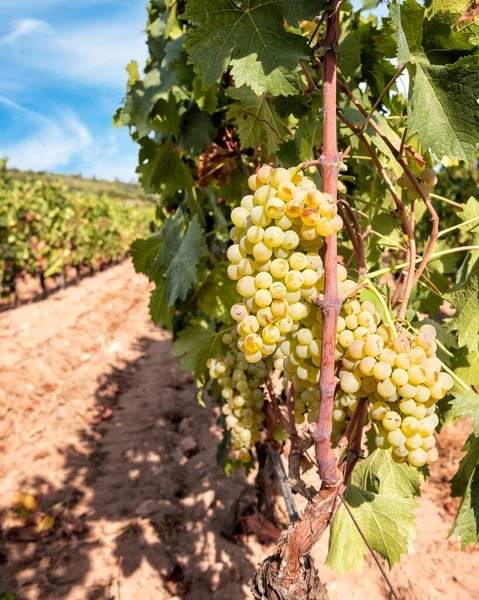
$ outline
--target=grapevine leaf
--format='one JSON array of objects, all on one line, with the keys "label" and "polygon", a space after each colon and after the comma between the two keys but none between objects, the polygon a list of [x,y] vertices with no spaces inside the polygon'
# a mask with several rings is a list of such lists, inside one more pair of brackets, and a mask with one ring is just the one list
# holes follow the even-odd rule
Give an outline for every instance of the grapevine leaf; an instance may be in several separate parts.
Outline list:
[{"label": "grapevine leaf", "polygon": [[339,66],[341,72],[347,77],[352,78],[356,76],[361,66],[361,58],[360,54],[361,50],[361,46],[359,40],[353,31],[349,31],[346,35],[342,34],[338,49],[338,53],[340,57]]},{"label": "grapevine leaf", "polygon": [[311,20],[325,10],[331,8],[331,3],[326,0],[282,0],[277,4],[280,4],[283,16],[290,25],[296,25],[303,20]]},{"label": "grapevine leaf", "polygon": [[458,472],[451,481],[451,497],[458,497],[463,496],[457,515],[449,535],[455,533],[461,541],[461,545],[463,549],[470,543],[477,543],[479,540],[479,439],[473,435],[471,435],[462,450],[468,453],[461,460]]},{"label": "grapevine leaf", "polygon": [[235,123],[240,140],[242,149],[251,148],[258,144],[264,144],[267,154],[274,154],[280,143],[284,141],[285,123],[280,119],[270,101],[263,96],[258,96],[245,85],[238,89],[232,88],[227,89],[227,95],[236,101],[228,108],[227,118]]},{"label": "grapevine leaf", "polygon": [[[364,564],[364,556],[367,552],[367,548],[351,518],[344,506],[340,506],[333,519],[330,533],[328,554],[325,563],[329,567],[338,570],[342,575],[350,570],[354,569],[361,572]],[[347,539],[347,545],[343,542]]]},{"label": "grapevine leaf", "polygon": [[193,184],[191,172],[186,164],[182,160],[178,151],[174,146],[171,140],[166,141],[162,146],[158,146],[154,141],[148,138],[141,139],[140,163],[137,169],[143,187],[149,192],[153,192],[162,193],[168,195],[180,190],[192,188]]},{"label": "grapevine leaf", "polygon": [[477,57],[469,57],[469,60],[446,66],[429,64],[427,59],[415,62],[412,92],[408,106],[408,128],[411,133],[417,133],[422,145],[440,158],[444,156],[469,162],[479,137],[479,105],[476,100],[479,95],[479,73],[475,70]]},{"label": "grapevine leaf", "polygon": [[155,264],[155,268],[168,268],[170,263],[176,255],[179,243],[183,236],[184,225],[183,214],[180,208],[171,216],[169,216],[163,225],[162,232],[164,236],[164,242]]},{"label": "grapevine leaf", "polygon": [[468,200],[463,206],[461,211],[457,213],[459,217],[465,224],[460,228],[464,231],[469,231],[476,230],[479,234],[479,201],[475,198],[471,196]]},{"label": "grapevine leaf", "polygon": [[231,281],[228,277],[227,272],[227,263],[218,263],[211,272],[205,282],[197,292],[197,304],[200,309],[206,316],[216,320],[224,322],[230,320],[230,307],[238,301],[238,295],[234,286],[231,286]]},{"label": "grapevine leaf", "polygon": [[381,494],[404,498],[412,498],[420,495],[421,475],[419,470],[411,467],[406,464],[399,464],[393,461],[392,457],[391,450],[384,450],[376,449],[363,461],[356,466],[351,477],[351,483],[356,486],[367,490],[374,493]]},{"label": "grapevine leaf", "polygon": [[199,110],[196,106],[184,113],[181,122],[181,127],[182,131],[180,141],[183,150],[190,158],[198,159],[206,144],[212,140],[216,132],[216,128],[213,125],[212,120],[209,114]]},{"label": "grapevine leaf", "polygon": [[467,346],[470,352],[479,352],[479,266],[476,266],[472,271],[464,283],[458,286],[453,290],[445,295],[445,298],[449,300],[456,310],[454,317],[449,320],[449,329],[457,331],[459,346]]},{"label": "grapevine leaf", "polygon": [[216,332],[207,321],[201,320],[181,331],[173,345],[172,352],[174,356],[181,356],[180,367],[187,372],[193,372],[198,386],[205,386],[207,369],[206,364],[207,360],[218,355],[221,348],[221,337],[224,331]]},{"label": "grapevine leaf", "polygon": [[171,312],[169,309],[167,301],[167,288],[165,280],[161,281],[158,281],[154,290],[150,293],[149,310],[153,324],[157,325],[160,323],[164,324],[167,328],[171,327]]},{"label": "grapevine leaf", "polygon": [[391,24],[397,30],[393,36],[397,43],[397,59],[400,64],[405,64],[414,60],[414,55],[420,51],[422,45],[423,31],[423,25],[425,8],[419,4],[414,0],[406,0],[401,4],[394,4],[390,5]]},{"label": "grapevine leaf", "polygon": [[174,257],[171,261],[165,274],[167,281],[167,288],[168,306],[173,305],[178,298],[184,300],[188,292],[197,279],[197,265],[199,260],[204,257],[208,256],[208,250],[203,238],[204,232],[199,223],[198,217],[196,214],[190,222],[185,235],[180,245],[177,249]]},{"label": "grapevine leaf", "polygon": [[136,272],[147,274],[154,262],[156,257],[160,251],[163,241],[163,237],[159,232],[152,234],[149,238],[143,239],[138,239],[134,241],[131,247],[131,251],[133,263]]},{"label": "grapevine leaf", "polygon": [[172,69],[166,69],[154,68],[145,75],[142,80],[137,82],[131,89],[131,95],[135,105],[140,115],[147,117],[152,110],[156,102],[161,98],[167,100],[172,86],[176,80],[176,72]]},{"label": "grapevine leaf", "polygon": [[[416,537],[413,511],[418,505],[414,499],[399,497],[387,494],[376,494],[350,484],[345,494],[345,499],[360,528],[373,549],[379,553],[388,562],[390,567],[399,561],[401,555],[407,552],[409,538]],[[344,573],[345,568],[343,564],[335,562],[340,558],[344,558],[351,549],[351,527],[344,515],[336,526],[331,542],[328,555],[328,565]],[[359,568],[358,558],[359,550],[356,545],[353,555],[354,564],[347,567]]]},{"label": "grapevine leaf", "polygon": [[454,370],[455,374],[469,385],[475,387],[479,386],[479,353],[471,353],[467,351],[467,348],[462,348],[460,352],[454,352]]},{"label": "grapevine leaf", "polygon": [[479,395],[472,391],[467,391],[454,389],[451,394],[454,398],[450,401],[451,409],[451,416],[456,419],[465,416],[469,417],[473,423],[474,433],[479,438]]},{"label": "grapevine leaf", "polygon": [[299,93],[300,81],[297,73],[299,60],[308,57],[310,53],[305,39],[284,30],[283,21],[285,3],[278,0],[249,0],[244,8],[228,0],[188,0],[184,18],[198,27],[190,29],[186,42],[186,49],[189,55],[189,64],[193,64],[195,71],[201,78],[206,89],[218,81],[229,66],[237,87],[248,84],[258,96],[266,92],[275,95],[289,95]]}]

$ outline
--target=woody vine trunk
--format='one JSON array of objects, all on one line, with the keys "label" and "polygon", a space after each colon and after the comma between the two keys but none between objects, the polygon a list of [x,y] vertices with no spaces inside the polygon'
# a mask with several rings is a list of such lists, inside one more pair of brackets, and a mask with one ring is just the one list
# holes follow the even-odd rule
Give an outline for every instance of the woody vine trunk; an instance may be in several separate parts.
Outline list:
[{"label": "woody vine trunk", "polygon": [[[318,419],[311,427],[310,433],[315,445],[315,451],[318,461],[321,489],[307,506],[300,520],[290,525],[273,552],[259,567],[251,583],[251,588],[255,597],[262,600],[326,600],[328,596],[318,577],[310,555],[311,549],[320,538],[330,523],[338,504],[338,494],[342,479],[336,455],[331,448],[331,441],[333,402],[336,384],[334,367],[337,321],[341,305],[338,291],[337,274],[337,236],[335,234],[325,239],[323,257],[325,276],[325,290],[321,308],[323,316],[323,329],[321,371],[319,384],[320,400]],[[336,87],[337,83],[337,50],[339,35],[339,1],[335,0],[328,15],[326,35],[322,43],[326,50],[322,63],[323,109],[323,149],[321,157],[315,162],[322,175],[324,192],[330,193],[336,203],[339,166],[341,161],[337,145]]]}]

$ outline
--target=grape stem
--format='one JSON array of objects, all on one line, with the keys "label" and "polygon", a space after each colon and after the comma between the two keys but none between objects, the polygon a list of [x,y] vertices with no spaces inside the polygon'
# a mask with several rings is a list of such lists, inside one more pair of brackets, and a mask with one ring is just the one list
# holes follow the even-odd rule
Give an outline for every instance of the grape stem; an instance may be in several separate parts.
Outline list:
[{"label": "grape stem", "polygon": [[[419,265],[414,276],[413,283],[415,285],[425,268],[436,243],[439,230],[439,218],[431,202],[420,186],[418,180],[409,168],[407,161],[384,133],[375,121],[371,118],[370,123],[373,128],[385,143],[393,154],[412,184],[414,188],[425,204],[430,214],[432,224],[430,238],[422,260]],[[346,85],[342,81],[338,80],[338,85],[363,115],[366,119],[369,113],[355,97]],[[424,164],[425,160],[419,155],[414,157],[417,161],[420,159]],[[411,253],[411,259],[416,255]]]},{"label": "grape stem", "polygon": [[[338,209],[341,211],[344,207],[350,216],[353,223],[356,234],[355,236],[350,234],[351,240],[354,247],[354,241],[355,239],[357,250],[357,255],[359,267],[359,275],[361,276],[368,271],[366,264],[365,257],[364,239],[360,224],[355,212],[345,198],[340,198],[338,204]],[[349,232],[350,232],[350,225],[346,217],[343,217],[343,220]]]},{"label": "grape stem", "polygon": [[393,319],[390,314],[386,303],[383,297],[374,285],[370,281],[368,288],[374,293],[380,303],[384,313],[384,316],[386,320],[388,325],[390,326],[393,338],[397,338],[397,334]]},{"label": "grape stem", "polygon": [[[343,114],[339,113],[339,118],[351,131],[357,135],[364,148],[371,158],[378,172],[381,176],[394,201],[402,223],[403,227],[408,239],[409,256],[411,261],[416,257],[416,245],[413,227],[412,227],[407,214],[405,206],[395,189],[386,171],[383,167],[368,141],[366,139],[360,128],[351,123]],[[404,289],[402,294],[401,305],[398,313],[399,318],[404,318],[406,313],[408,303],[414,285],[415,279],[414,268],[410,268],[408,272]]]},{"label": "grape stem", "polygon": [[[390,267],[386,267],[370,273],[364,275],[362,279],[372,279],[383,275],[388,273],[392,273],[405,268],[409,267],[410,263],[409,261]],[[445,255],[447,255],[458,252],[479,250],[479,246],[465,246],[461,247],[449,249],[434,253],[429,256],[428,262],[431,262],[440,258]],[[423,259],[423,257],[418,257],[415,261],[415,263],[420,263]]]}]

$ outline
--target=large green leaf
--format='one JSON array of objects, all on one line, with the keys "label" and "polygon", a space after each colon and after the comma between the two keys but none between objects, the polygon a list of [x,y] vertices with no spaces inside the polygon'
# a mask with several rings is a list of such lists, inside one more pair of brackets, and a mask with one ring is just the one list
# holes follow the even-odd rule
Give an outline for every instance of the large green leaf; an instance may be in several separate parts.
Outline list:
[{"label": "large green leaf", "polygon": [[187,372],[193,372],[195,376],[195,380],[201,385],[205,384],[207,370],[206,363],[208,359],[219,355],[221,347],[221,336],[225,331],[216,332],[207,321],[202,320],[196,322],[191,326],[180,332],[177,339],[174,343],[172,352],[174,356],[181,356],[180,367]]},{"label": "large green leaf", "polygon": [[418,53],[421,49],[423,36],[423,25],[425,8],[414,0],[406,0],[402,4],[396,3],[390,5],[391,23],[397,32],[393,36],[397,44],[397,59],[399,63],[405,64],[414,60],[414,54]]},{"label": "large green leaf", "polygon": [[451,482],[451,495],[454,497],[463,496],[456,518],[450,532],[451,536],[454,532],[461,541],[461,545],[463,549],[470,543],[476,544],[479,540],[479,439],[471,434],[463,449],[467,453],[460,463],[459,470]]},{"label": "large green leaf", "polygon": [[158,281],[155,288],[150,295],[149,310],[152,321],[155,325],[162,323],[169,329],[171,326],[171,311],[168,306],[167,297],[167,287],[165,279]]},{"label": "large green leaf", "polygon": [[133,264],[136,272],[147,274],[154,262],[162,246],[163,240],[162,233],[156,232],[146,239],[139,239],[132,243],[131,249]]},{"label": "large green leaf", "polygon": [[197,269],[198,261],[202,258],[208,256],[208,250],[203,237],[204,232],[199,223],[198,217],[196,214],[190,222],[184,237],[180,245],[175,248],[176,252],[169,265],[165,275],[167,282],[167,290],[168,306],[173,305],[178,298],[184,300],[192,286],[197,282]]},{"label": "large green leaf", "polygon": [[449,320],[449,326],[451,330],[457,331],[459,346],[467,346],[470,352],[479,352],[479,266],[476,266],[472,271],[464,283],[458,286],[452,291],[444,296],[448,299],[456,310],[454,317]]},{"label": "large green leaf", "polygon": [[151,139],[145,138],[141,141],[142,147],[140,151],[140,164],[137,169],[142,185],[147,191],[161,193],[168,195],[180,190],[192,188],[193,184],[192,177],[190,170],[181,157],[178,150],[171,140],[166,141],[163,145],[159,146]]},{"label": "large green leaf", "polygon": [[246,85],[238,89],[232,88],[227,89],[227,95],[236,101],[228,108],[227,119],[233,121],[236,126],[242,148],[247,149],[262,144],[268,154],[274,154],[286,137],[287,125],[277,114],[270,100],[263,95],[258,96]]},{"label": "large green leaf", "polygon": [[422,479],[419,469],[411,468],[407,463],[399,464],[393,461],[392,457],[391,450],[383,450],[377,449],[355,467],[351,479],[352,484],[374,493],[383,494],[405,498],[412,498],[420,495],[420,486]]},{"label": "large green leaf", "polygon": [[[382,493],[376,494],[350,484],[344,496],[358,525],[373,549],[379,553],[388,562],[390,567],[399,561],[401,554],[407,553],[408,540],[416,536],[416,530],[413,511],[418,505],[414,499],[401,497]],[[364,560],[364,556],[367,550],[363,540],[356,534],[352,535],[351,519],[343,507],[334,519],[331,533],[329,550],[326,564],[331,567],[343,572],[351,568],[361,569]]]},{"label": "large green leaf", "polygon": [[408,106],[409,131],[418,135],[424,148],[429,149],[439,158],[445,156],[469,162],[479,138],[479,106],[476,100],[479,95],[479,73],[473,69],[476,63],[472,60],[447,66],[429,64],[426,60],[418,61],[415,66],[412,92]]},{"label": "large green leaf", "polygon": [[[293,13],[289,9],[285,10],[289,3],[273,0],[249,0],[243,5],[236,4],[231,0],[188,0],[184,18],[199,27],[189,30],[186,46],[190,62],[207,87],[219,81],[224,72],[231,66],[231,72],[237,87],[247,84],[259,95],[266,92],[275,95],[287,95],[299,93],[300,81],[297,73],[299,60],[308,57],[310,53],[305,38],[286,31],[283,25],[283,17],[287,14],[291,17]],[[306,4],[310,13],[312,3],[294,2],[300,10]],[[315,10],[321,11],[321,3]],[[301,17],[298,11],[296,18]]]},{"label": "large green leaf", "polygon": [[473,423],[475,436],[479,437],[479,395],[473,391],[467,391],[454,389],[451,393],[454,398],[450,401],[451,409],[451,416],[454,418],[459,418],[465,416],[469,417]]},{"label": "large green leaf", "polygon": [[227,263],[218,263],[211,272],[206,280],[197,292],[197,304],[199,308],[206,316],[219,321],[224,322],[231,320],[230,313],[231,306],[238,301],[238,294],[235,287],[231,285],[231,281],[227,274]]}]

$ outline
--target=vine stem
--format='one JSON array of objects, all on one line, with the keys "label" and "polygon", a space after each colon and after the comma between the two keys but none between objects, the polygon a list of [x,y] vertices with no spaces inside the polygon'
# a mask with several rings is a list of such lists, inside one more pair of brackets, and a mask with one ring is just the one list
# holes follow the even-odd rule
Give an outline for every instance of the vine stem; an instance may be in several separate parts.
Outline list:
[{"label": "vine stem", "polygon": [[369,285],[368,288],[373,292],[380,303],[382,307],[384,312],[384,316],[387,322],[391,329],[392,335],[395,339],[397,337],[397,333],[395,328],[394,323],[389,312],[389,310],[383,297],[374,285],[369,281]]},{"label": "vine stem", "polygon": [[361,128],[363,134],[366,130],[367,126],[374,113],[381,103],[384,97],[390,89],[395,82],[397,78],[401,75],[405,68],[403,64],[398,65],[396,73],[390,81],[383,90],[382,92],[366,117],[364,122]]},{"label": "vine stem", "polygon": [[[337,457],[331,448],[332,417],[334,395],[336,387],[334,358],[335,354],[337,322],[341,306],[341,300],[339,296],[337,274],[337,235],[334,234],[324,239],[324,253],[323,258],[325,278],[324,296],[321,306],[323,318],[322,357],[319,383],[320,401],[317,421],[311,425],[310,432],[315,445],[315,451],[318,462],[321,481],[321,489],[330,489],[337,488],[342,479]],[[323,191],[330,194],[336,205],[339,168],[341,161],[337,144],[337,48],[339,36],[339,2],[336,0],[329,15],[324,45],[329,49],[321,61],[323,89],[323,145],[322,154],[318,162],[321,167],[323,182]]]},{"label": "vine stem", "polygon": [[[374,151],[359,127],[350,122],[345,116],[340,113],[338,118],[352,131],[357,135],[364,148],[371,158],[376,168],[383,180],[396,205],[404,230],[407,233],[410,261],[414,265],[413,261],[416,255],[416,245],[414,232],[408,217],[405,206],[395,189],[385,169],[384,169]],[[399,310],[398,317],[404,319],[406,313],[408,302],[414,286],[415,278],[414,268],[410,268],[408,272]]]},{"label": "vine stem", "polygon": [[[410,263],[409,261],[390,267],[386,267],[382,269],[377,270],[364,275],[362,279],[372,279],[383,275],[388,273],[392,273],[405,268],[409,267]],[[429,256],[428,262],[431,262],[446,255],[452,254],[458,252],[479,250],[479,245],[477,246],[466,246],[444,250],[439,252],[433,253]],[[415,263],[420,263],[423,259],[423,257],[418,257],[415,261]]]},{"label": "vine stem", "polygon": [[[431,202],[428,197],[421,188],[417,179],[409,168],[407,162],[395,146],[383,132],[374,119],[370,119],[370,123],[373,128],[385,143],[393,154],[412,184],[414,188],[424,202],[430,215],[432,224],[430,236],[425,252],[413,279],[413,285],[417,284],[418,281],[427,264],[429,257],[433,252],[434,246],[437,240],[439,228],[439,218]],[[355,97],[346,85],[342,81],[338,80],[338,85],[363,115],[366,119],[369,113]]]}]

